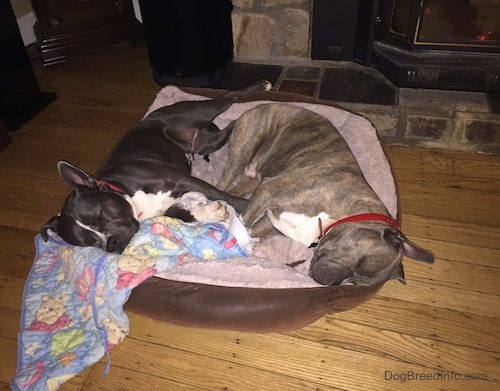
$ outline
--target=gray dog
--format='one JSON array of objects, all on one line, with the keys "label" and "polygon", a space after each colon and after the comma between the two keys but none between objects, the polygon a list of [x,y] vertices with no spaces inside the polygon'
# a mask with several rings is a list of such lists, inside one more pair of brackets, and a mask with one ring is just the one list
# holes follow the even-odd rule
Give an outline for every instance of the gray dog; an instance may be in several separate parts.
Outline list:
[{"label": "gray dog", "polygon": [[228,161],[217,187],[238,197],[251,197],[241,217],[252,236],[264,239],[280,232],[289,237],[307,245],[316,244],[309,272],[313,279],[324,285],[350,284],[359,285],[374,285],[394,278],[405,284],[402,262],[403,255],[425,263],[434,263],[434,257],[431,253],[416,246],[401,233],[395,220],[391,218],[385,206],[365,180],[355,158],[344,140],[333,125],[324,117],[305,109],[285,104],[264,104],[248,111],[237,120],[229,144]]},{"label": "gray dog", "polygon": [[218,202],[188,210],[178,202],[186,192],[201,192],[210,200],[224,200],[240,212],[246,204],[247,200],[228,195],[205,182],[191,176],[192,154],[209,155],[225,144],[232,131],[232,124],[221,130],[211,121],[237,101],[254,92],[270,90],[272,84],[263,80],[239,90],[231,91],[219,99],[196,101],[183,101],[155,110],[131,128],[122,138],[108,156],[96,175],[90,175],[81,169],[65,161],[59,161],[58,168],[60,175],[74,190],[67,197],[60,213],[49,220],[41,229],[41,237],[47,242],[49,230],[58,233],[66,242],[78,246],[94,246],[109,252],[122,253],[139,227],[139,223],[149,218],[164,215],[181,219],[187,222],[200,221],[218,221],[225,218],[226,209]]}]

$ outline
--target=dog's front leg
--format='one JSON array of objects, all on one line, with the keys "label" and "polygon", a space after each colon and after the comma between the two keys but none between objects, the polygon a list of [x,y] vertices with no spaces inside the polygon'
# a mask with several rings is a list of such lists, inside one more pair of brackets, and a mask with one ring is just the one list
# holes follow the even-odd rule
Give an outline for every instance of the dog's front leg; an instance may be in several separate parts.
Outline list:
[{"label": "dog's front leg", "polygon": [[183,193],[190,192],[198,192],[204,194],[208,199],[213,201],[218,200],[222,200],[226,202],[232,206],[238,213],[241,213],[248,203],[248,200],[238,197],[232,195],[220,190],[217,188],[200,179],[191,176],[187,178],[182,178],[177,181],[176,185]]},{"label": "dog's front leg", "polygon": [[180,203],[172,205],[163,215],[176,218],[188,223],[197,222],[220,222],[225,221],[229,218],[229,213],[224,205],[217,201],[206,203],[204,201],[190,207]]},{"label": "dog's front leg", "polygon": [[195,219],[200,222],[219,222],[226,221],[229,217],[229,213],[224,205],[217,201],[211,202],[206,204],[200,203],[190,210]]}]

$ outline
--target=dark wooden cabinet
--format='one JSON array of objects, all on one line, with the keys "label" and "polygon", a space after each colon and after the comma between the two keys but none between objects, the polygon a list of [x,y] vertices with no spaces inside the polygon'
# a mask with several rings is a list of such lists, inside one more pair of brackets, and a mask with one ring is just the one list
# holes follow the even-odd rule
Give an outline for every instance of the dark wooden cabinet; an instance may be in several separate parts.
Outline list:
[{"label": "dark wooden cabinet", "polygon": [[35,25],[35,32],[37,43],[41,52],[44,66],[64,62],[68,53],[77,48],[98,46],[120,39],[133,40],[140,39],[143,34],[142,26],[135,18],[133,9],[132,0],[31,0],[38,21]]}]

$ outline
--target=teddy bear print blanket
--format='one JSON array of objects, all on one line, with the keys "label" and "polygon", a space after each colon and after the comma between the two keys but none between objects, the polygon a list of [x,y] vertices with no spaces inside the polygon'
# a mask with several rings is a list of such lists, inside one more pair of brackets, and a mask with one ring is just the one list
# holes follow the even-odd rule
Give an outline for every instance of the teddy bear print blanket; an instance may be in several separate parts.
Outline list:
[{"label": "teddy bear print blanket", "polygon": [[123,309],[132,289],[151,276],[178,266],[189,256],[207,260],[246,256],[246,252],[224,226],[217,223],[211,224],[187,225],[168,217],[158,217],[141,223],[141,228],[123,254],[110,254],[96,248],[70,246],[53,233],[46,244],[38,234],[35,240],[37,254],[25,286],[24,299],[21,318],[21,331],[18,336],[18,360],[17,373],[11,385],[14,390],[57,390],[62,383],[98,361],[126,336],[129,328],[129,320]]}]

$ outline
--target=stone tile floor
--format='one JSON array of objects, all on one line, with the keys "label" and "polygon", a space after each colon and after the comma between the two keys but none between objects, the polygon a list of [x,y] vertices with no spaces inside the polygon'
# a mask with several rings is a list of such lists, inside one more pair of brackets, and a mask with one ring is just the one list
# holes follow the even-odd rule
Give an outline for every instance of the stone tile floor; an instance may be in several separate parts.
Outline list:
[{"label": "stone tile floor", "polygon": [[364,67],[353,63],[310,61],[304,64],[275,64],[247,63],[234,61],[224,72],[214,87],[231,89],[241,87],[259,79],[268,79],[278,90],[299,93],[335,102],[338,106],[365,116],[375,124],[383,143],[469,151],[500,155],[500,94],[490,94],[474,92],[398,88],[374,68]]}]

